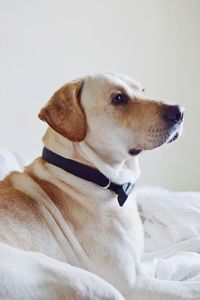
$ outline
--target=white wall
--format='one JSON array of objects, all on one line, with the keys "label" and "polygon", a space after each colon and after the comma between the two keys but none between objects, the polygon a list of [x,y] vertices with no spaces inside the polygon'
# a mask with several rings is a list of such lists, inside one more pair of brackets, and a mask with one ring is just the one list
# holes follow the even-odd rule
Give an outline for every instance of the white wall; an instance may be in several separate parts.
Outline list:
[{"label": "white wall", "polygon": [[187,109],[184,134],[180,141],[151,152],[146,152],[141,159],[142,175],[141,183],[152,184],[157,184],[175,189],[192,189],[200,190],[200,136],[199,132],[200,96],[200,0],[194,0],[49,0],[0,0],[0,7],[0,84],[0,145],[5,146],[30,158],[34,157],[40,154],[42,144],[40,140],[46,126],[36,118],[40,108],[55,90],[63,83],[85,73],[107,71],[117,71],[126,73],[141,81],[147,89],[148,94],[155,98],[167,99],[183,104]]}]

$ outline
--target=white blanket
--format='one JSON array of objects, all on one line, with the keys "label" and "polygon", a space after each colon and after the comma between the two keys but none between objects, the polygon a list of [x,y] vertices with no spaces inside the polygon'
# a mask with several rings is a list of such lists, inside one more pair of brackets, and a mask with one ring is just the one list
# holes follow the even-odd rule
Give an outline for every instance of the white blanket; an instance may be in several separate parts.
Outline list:
[{"label": "white blanket", "polygon": [[0,147],[0,180],[1,180],[8,174],[12,171],[22,171],[24,166],[27,162],[27,160],[23,158],[19,155],[7,149]]},{"label": "white blanket", "polygon": [[144,225],[145,239],[145,262],[143,266],[148,273],[155,277],[160,279],[177,281],[192,280],[200,280],[200,253],[200,226],[200,192],[173,192],[156,187],[142,187],[137,189],[137,198],[140,214]]},{"label": "white blanket", "polygon": [[[200,253],[200,225],[200,192],[172,192],[156,187],[141,187],[136,190],[138,204],[141,217],[144,225],[145,237],[145,259],[143,265],[144,271],[154,277],[166,280],[181,281],[196,280],[200,281]],[[21,157],[5,149],[0,148],[0,180],[12,170],[22,170],[27,161]]]}]

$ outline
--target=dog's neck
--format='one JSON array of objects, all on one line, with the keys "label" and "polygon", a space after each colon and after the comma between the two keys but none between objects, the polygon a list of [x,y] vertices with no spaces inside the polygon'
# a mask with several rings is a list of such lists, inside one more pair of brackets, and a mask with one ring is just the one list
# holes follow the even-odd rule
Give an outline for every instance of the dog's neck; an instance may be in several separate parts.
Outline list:
[{"label": "dog's neck", "polygon": [[49,127],[43,138],[43,140],[45,147],[54,152],[62,156],[82,163],[97,169],[101,172],[113,182],[120,184],[122,184],[126,182],[130,182],[134,183],[138,178],[140,174],[140,171],[137,157],[129,157],[124,155],[123,160],[120,154],[118,158],[115,150],[115,157],[112,157],[112,161],[102,157],[100,153],[98,153],[87,144],[87,141],[76,143],[71,142],[50,128]]}]

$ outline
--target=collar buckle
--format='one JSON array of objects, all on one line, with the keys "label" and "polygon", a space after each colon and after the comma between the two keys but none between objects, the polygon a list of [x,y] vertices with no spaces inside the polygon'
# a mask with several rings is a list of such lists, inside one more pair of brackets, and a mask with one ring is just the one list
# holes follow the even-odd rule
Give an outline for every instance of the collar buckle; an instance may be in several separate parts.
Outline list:
[{"label": "collar buckle", "polygon": [[103,186],[100,186],[100,188],[104,190],[109,188],[111,184],[111,180],[108,178],[107,177],[108,181],[107,185]]}]

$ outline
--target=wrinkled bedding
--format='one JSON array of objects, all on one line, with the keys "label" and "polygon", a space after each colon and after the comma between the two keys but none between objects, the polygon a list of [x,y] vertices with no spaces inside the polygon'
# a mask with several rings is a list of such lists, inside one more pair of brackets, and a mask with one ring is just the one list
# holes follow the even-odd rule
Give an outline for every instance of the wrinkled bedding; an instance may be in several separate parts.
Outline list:
[{"label": "wrinkled bedding", "polygon": [[[200,192],[172,192],[161,188],[150,186],[152,187],[141,187],[136,189],[136,193],[139,211],[143,222],[145,235],[145,252],[143,266],[144,272],[156,278],[175,281],[200,281]],[[21,171],[27,162],[25,159],[6,149],[0,147],[0,179],[6,176],[10,171],[15,170]]]},{"label": "wrinkled bedding", "polygon": [[24,166],[25,165],[29,162],[21,156],[7,149],[0,147],[0,180],[1,180],[8,174],[12,171],[22,171]]},{"label": "wrinkled bedding", "polygon": [[143,267],[147,273],[154,277],[165,280],[182,281],[189,280],[200,281],[200,192],[173,192],[160,188],[150,186],[152,187],[142,187],[137,190],[137,198],[139,210],[144,225],[145,239],[145,251]]}]

